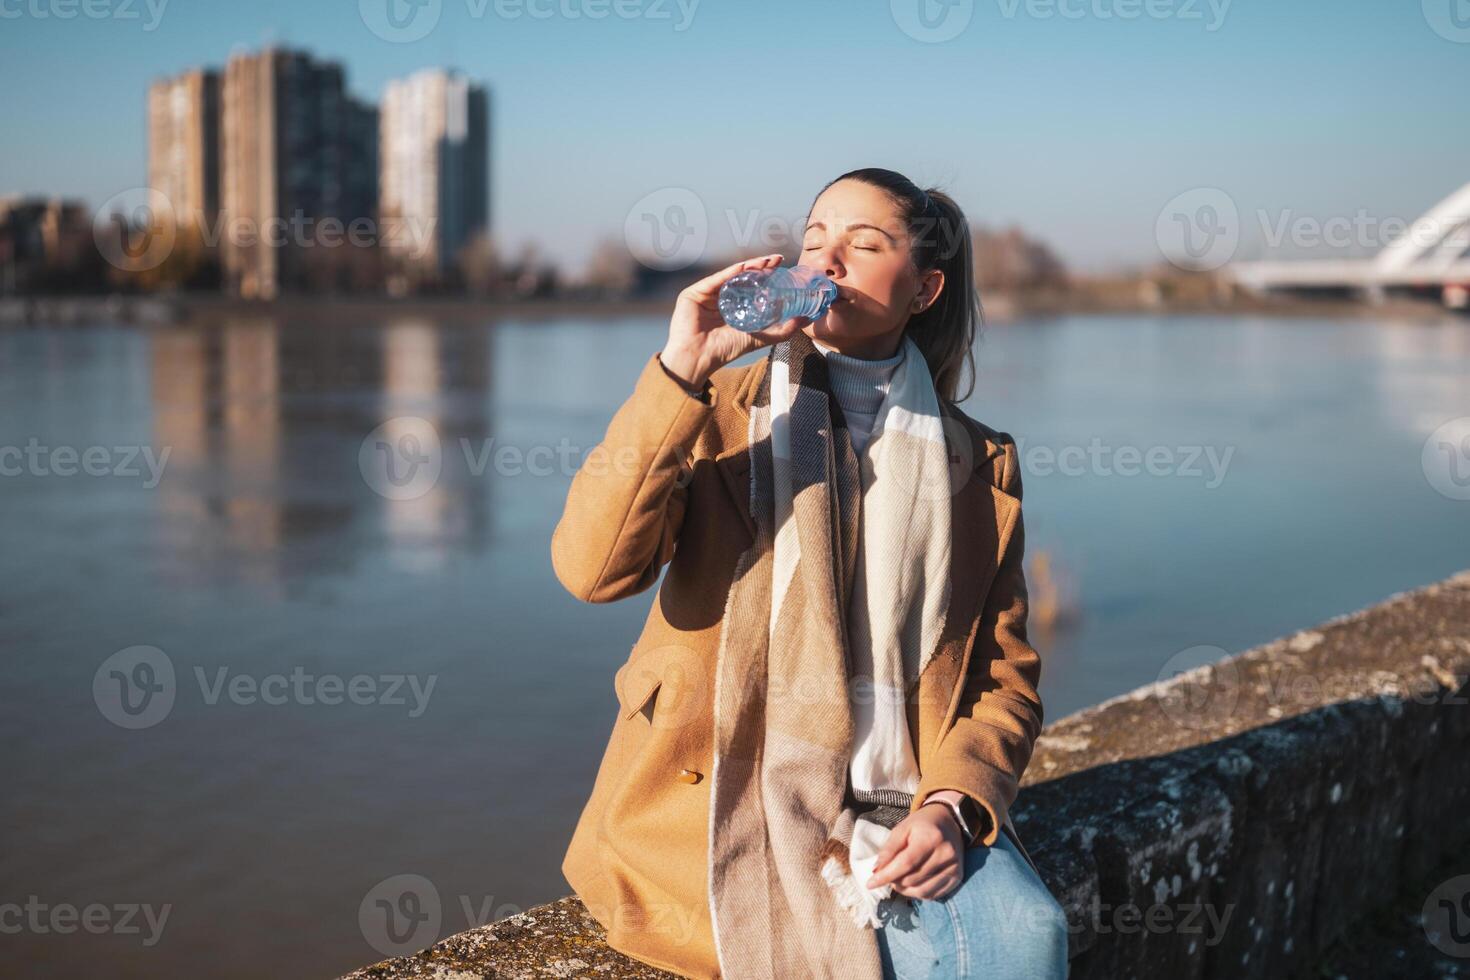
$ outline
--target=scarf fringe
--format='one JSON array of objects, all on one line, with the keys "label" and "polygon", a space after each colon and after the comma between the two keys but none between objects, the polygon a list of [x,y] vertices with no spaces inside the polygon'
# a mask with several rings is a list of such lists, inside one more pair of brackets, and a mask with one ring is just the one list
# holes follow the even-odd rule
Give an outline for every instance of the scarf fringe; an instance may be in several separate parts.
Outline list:
[{"label": "scarf fringe", "polygon": [[845,870],[836,856],[829,856],[823,863],[819,873],[832,891],[839,906],[844,909],[859,927],[879,928],[884,924],[879,912],[882,902],[892,894],[892,884],[888,883],[876,890],[870,890],[856,881],[850,870]]}]

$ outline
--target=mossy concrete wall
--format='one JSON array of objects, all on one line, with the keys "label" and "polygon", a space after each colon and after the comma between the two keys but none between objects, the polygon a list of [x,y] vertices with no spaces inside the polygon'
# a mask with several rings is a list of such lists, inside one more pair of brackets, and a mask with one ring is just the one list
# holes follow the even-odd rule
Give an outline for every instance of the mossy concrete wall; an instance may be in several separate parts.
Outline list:
[{"label": "mossy concrete wall", "polygon": [[[1372,911],[1431,886],[1444,856],[1470,844],[1470,571],[1228,658],[1189,669],[1189,652],[1164,665],[1168,678],[1048,725],[1038,744],[1014,814],[1023,839],[1070,917],[1072,978],[1224,978],[1314,976],[1326,950]],[[450,938],[417,955],[390,960],[351,974],[351,978],[667,977],[606,947],[599,926],[573,896]]]}]

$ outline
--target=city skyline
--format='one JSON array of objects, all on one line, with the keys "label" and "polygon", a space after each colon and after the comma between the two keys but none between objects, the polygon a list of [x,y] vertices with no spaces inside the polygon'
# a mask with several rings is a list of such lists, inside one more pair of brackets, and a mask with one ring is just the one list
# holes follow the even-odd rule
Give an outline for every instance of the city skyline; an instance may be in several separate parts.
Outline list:
[{"label": "city skyline", "polygon": [[[145,204],[122,203],[120,220],[178,241],[183,252],[167,280],[199,286],[216,264],[224,291],[245,298],[274,298],[284,292],[379,283],[395,295],[456,281],[465,249],[489,234],[489,101],[486,86],[453,69],[430,68],[387,82],[380,102],[372,105],[349,94],[346,66],[304,50],[270,44],[257,51],[234,51],[222,69],[210,66],[155,80],[148,88],[148,181]],[[136,269],[144,272],[175,249],[161,240],[157,253],[139,256]],[[326,248],[338,239],[352,248]]]},{"label": "city skyline", "polygon": [[[508,253],[532,241],[570,268],[581,267],[645,197],[668,187],[689,190],[704,208],[711,254],[767,250],[743,231],[767,219],[796,222],[823,182],[853,166],[885,165],[951,190],[976,222],[996,227],[1019,223],[1081,271],[1157,261],[1154,220],[1174,196],[1199,188],[1222,188],[1246,218],[1241,257],[1262,255],[1274,227],[1286,219],[1412,219],[1465,180],[1470,136],[1453,124],[1467,41],[1423,7],[1305,1],[1287,8],[1177,3],[1159,16],[1124,16],[1118,11],[1075,5],[1080,17],[1036,2],[968,6],[972,18],[953,38],[932,44],[906,33],[895,4],[862,9],[699,4],[681,31],[678,6],[669,17],[499,16],[496,5],[431,2],[437,20],[424,37],[395,43],[365,13],[373,4],[304,9],[285,4],[164,6],[158,21],[24,15],[7,20],[0,44],[12,72],[47,77],[46,95],[0,106],[0,124],[23,137],[25,150],[0,160],[0,192],[85,199],[92,207],[146,179],[141,93],[150,79],[225,60],[231,48],[258,46],[266,36],[347,65],[349,93],[376,103],[389,80],[432,65],[453,65],[496,91],[498,132],[490,163],[498,244]],[[753,100],[771,105],[752,136],[729,129]],[[769,46],[758,25],[820,43]],[[93,158],[68,149],[87,139],[107,148]]]}]

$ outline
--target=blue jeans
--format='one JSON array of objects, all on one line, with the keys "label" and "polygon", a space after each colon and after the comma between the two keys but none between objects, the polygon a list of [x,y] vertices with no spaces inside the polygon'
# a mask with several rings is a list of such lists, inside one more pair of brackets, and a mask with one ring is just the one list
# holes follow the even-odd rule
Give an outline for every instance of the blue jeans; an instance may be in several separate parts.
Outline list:
[{"label": "blue jeans", "polygon": [[947,895],[937,899],[903,899],[894,904],[896,914],[876,931],[885,978],[891,980],[937,980],[941,978],[984,978],[988,980],[1056,980],[1067,976],[1068,931],[1062,908],[1004,831],[993,845],[966,848],[962,882]]}]

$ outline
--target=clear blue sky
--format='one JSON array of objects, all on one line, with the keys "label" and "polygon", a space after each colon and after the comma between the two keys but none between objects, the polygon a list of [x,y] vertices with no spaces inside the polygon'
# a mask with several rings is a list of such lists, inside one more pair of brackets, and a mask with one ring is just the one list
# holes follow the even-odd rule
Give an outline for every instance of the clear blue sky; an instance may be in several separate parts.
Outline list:
[{"label": "clear blue sky", "polygon": [[[1,191],[79,195],[95,205],[145,178],[145,94],[149,79],[200,64],[222,64],[234,46],[254,48],[271,39],[345,62],[353,91],[375,102],[386,80],[429,65],[455,65],[488,83],[493,99],[492,205],[497,236],[509,250],[533,238],[575,269],[601,236],[619,236],[633,203],[663,186],[688,187],[706,204],[714,246],[728,244],[726,209],[798,222],[821,183],[850,168],[879,164],[948,188],[977,222],[1023,224],[1078,267],[1097,269],[1158,259],[1154,220],[1171,197],[1195,187],[1223,188],[1246,215],[1242,241],[1251,242],[1255,215],[1414,217],[1470,178],[1470,131],[1463,99],[1470,83],[1470,46],[1437,33],[1427,9],[1453,0],[1213,0],[1150,0],[1093,0],[976,0],[953,9],[971,20],[957,36],[934,44],[916,39],[898,25],[912,2],[701,0],[688,23],[676,0],[621,0],[637,17],[587,18],[595,0],[521,0],[514,18],[498,14],[496,0],[420,0],[438,21],[419,41],[389,42],[369,28],[384,0],[169,0],[157,19],[144,0],[0,0]],[[133,16],[87,17],[81,2]]]}]

